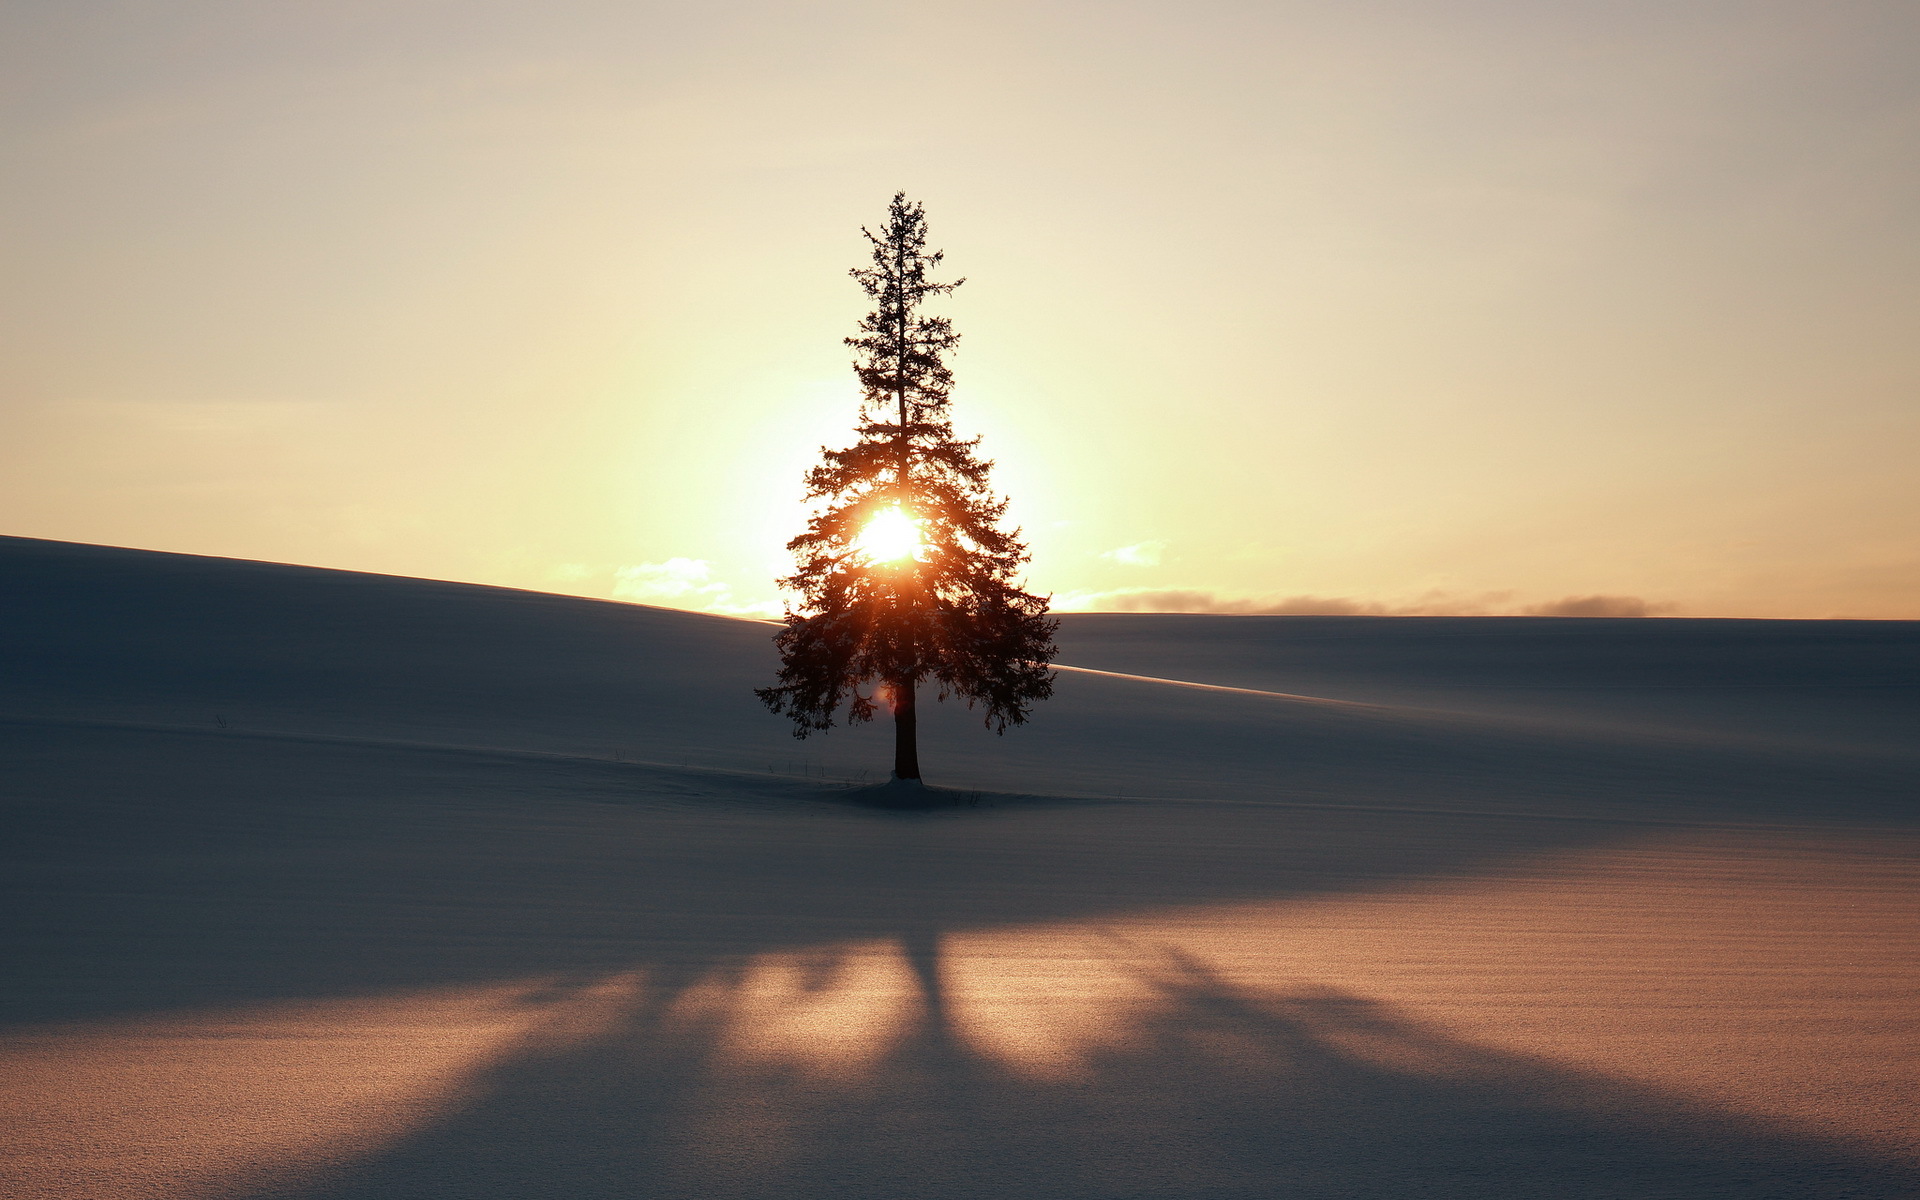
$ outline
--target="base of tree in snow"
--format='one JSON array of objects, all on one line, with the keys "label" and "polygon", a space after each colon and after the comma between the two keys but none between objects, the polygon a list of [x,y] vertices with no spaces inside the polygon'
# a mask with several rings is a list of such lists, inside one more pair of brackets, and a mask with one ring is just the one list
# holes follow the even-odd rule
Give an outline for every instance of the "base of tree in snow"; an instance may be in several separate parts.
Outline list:
[{"label": "base of tree in snow", "polygon": [[944,788],[929,787],[919,779],[901,777],[894,774],[886,783],[855,789],[849,795],[857,803],[874,807],[893,808],[931,808],[964,805],[974,793]]}]

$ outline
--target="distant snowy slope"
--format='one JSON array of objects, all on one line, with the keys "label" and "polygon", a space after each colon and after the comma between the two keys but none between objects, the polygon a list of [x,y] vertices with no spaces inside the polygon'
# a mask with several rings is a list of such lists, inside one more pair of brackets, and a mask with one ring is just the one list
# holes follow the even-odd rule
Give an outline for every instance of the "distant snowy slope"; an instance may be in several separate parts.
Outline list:
[{"label": "distant snowy slope", "polygon": [[756,707],[750,691],[773,667],[769,625],[717,617],[511,590],[253,562],[7,539],[0,541],[0,569],[8,583],[0,606],[0,642],[11,661],[5,700],[11,710],[261,732],[307,733],[605,755],[622,746],[652,751],[715,740],[700,730],[749,726]]},{"label": "distant snowy slope", "polygon": [[[1920,624],[1221,617],[1070,615],[1064,619],[1062,664],[1057,695],[1025,726],[994,737],[960,704],[928,704],[924,721],[929,779],[952,787],[1069,796],[1148,796],[1510,808],[1585,802],[1604,812],[1768,811],[1784,780],[1846,776],[1863,744],[1893,754],[1913,748],[1899,719],[1914,707]],[[886,721],[797,742],[751,695],[776,668],[768,623],[518,591],[302,567],[0,538],[0,649],[7,662],[0,712],[43,719],[128,722],[245,735],[295,735],[549,754],[848,781],[879,781],[891,760]],[[1691,732],[1785,724],[1858,734],[1842,744],[1702,752]],[[1869,772],[1835,793],[1842,811],[1882,804],[1888,789]],[[1243,693],[1169,686],[1153,679],[1230,685]],[[1660,721],[1660,705],[1674,706],[1684,720]]]},{"label": "distant snowy slope", "polygon": [[1825,739],[1850,748],[1915,751],[1920,741],[1920,621],[1787,621],[1660,618],[1484,618],[1272,617],[1169,614],[1078,614],[1065,618],[1061,660],[1120,672],[1440,710],[1551,717],[1636,728],[1748,734],[1775,739]]}]

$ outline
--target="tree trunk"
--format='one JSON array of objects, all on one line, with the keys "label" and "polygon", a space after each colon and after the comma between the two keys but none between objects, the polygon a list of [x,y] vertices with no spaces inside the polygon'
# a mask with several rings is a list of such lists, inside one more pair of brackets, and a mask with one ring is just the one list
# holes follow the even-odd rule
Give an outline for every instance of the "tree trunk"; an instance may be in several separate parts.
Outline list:
[{"label": "tree trunk", "polygon": [[890,687],[896,734],[894,776],[900,779],[920,780],[920,771],[917,754],[917,716],[915,706],[915,688],[912,682],[896,682]]}]

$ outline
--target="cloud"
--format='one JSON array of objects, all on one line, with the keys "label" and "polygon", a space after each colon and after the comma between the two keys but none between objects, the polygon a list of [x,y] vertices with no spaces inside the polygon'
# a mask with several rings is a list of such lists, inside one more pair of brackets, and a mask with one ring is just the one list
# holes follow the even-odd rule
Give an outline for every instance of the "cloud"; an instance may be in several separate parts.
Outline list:
[{"label": "cloud", "polygon": [[1643,617],[1673,612],[1675,606],[1670,603],[1651,603],[1637,596],[1596,595],[1572,596],[1522,609],[1525,615],[1560,617]]},{"label": "cloud", "polygon": [[741,601],[734,597],[728,584],[712,579],[712,564],[706,560],[676,557],[660,562],[623,566],[614,571],[613,598],[648,604],[730,615],[767,617],[780,615],[779,606],[767,601]]},{"label": "cloud", "polygon": [[645,563],[618,568],[615,572],[614,596],[627,599],[658,598],[680,598],[715,594],[726,591],[726,585],[711,580],[711,564],[706,560],[675,557],[659,563]]},{"label": "cloud", "polygon": [[1145,589],[1135,588],[1096,593],[1076,592],[1056,597],[1053,607],[1061,611],[1208,613],[1251,615],[1375,615],[1386,612],[1379,604],[1364,604],[1350,599],[1297,596],[1277,600],[1219,596],[1210,591],[1185,589]]},{"label": "cloud", "polygon": [[1223,596],[1209,590],[1132,588],[1103,592],[1073,592],[1054,597],[1053,609],[1064,612],[1135,612],[1310,616],[1455,616],[1506,615],[1626,617],[1655,615],[1674,611],[1674,605],[1627,596],[1575,596],[1527,607],[1514,607],[1512,591],[1490,592],[1466,596],[1435,590],[1406,601],[1390,603],[1377,600],[1306,595],[1282,597]]},{"label": "cloud", "polygon": [[1053,608],[1062,611],[1148,612],[1244,615],[1287,615],[1378,616],[1401,615],[1482,615],[1491,613],[1512,593],[1490,593],[1477,597],[1457,597],[1441,592],[1430,592],[1409,603],[1390,604],[1375,600],[1307,595],[1283,597],[1223,596],[1208,590],[1131,588],[1098,593],[1076,592],[1056,597]]},{"label": "cloud", "polygon": [[1120,547],[1100,553],[1098,557],[1124,565],[1137,566],[1152,566],[1160,564],[1162,555],[1167,547],[1167,542],[1158,540],[1149,540],[1126,546]]}]

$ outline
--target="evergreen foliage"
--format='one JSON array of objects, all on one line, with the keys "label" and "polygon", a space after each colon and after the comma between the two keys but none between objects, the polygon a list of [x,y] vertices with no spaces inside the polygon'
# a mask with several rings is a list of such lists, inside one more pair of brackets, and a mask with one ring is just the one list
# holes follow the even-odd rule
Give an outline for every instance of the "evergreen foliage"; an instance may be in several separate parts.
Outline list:
[{"label": "evergreen foliage", "polygon": [[[1052,692],[1055,620],[1048,617],[1048,600],[1021,590],[1015,575],[1029,558],[1018,532],[998,528],[1007,504],[988,487],[991,462],[977,456],[978,439],[957,439],[947,412],[952,376],[943,358],[959,341],[947,318],[921,313],[923,302],[961,286],[932,279],[944,255],[927,251],[923,206],[894,195],[883,233],[861,230],[871,244],[871,266],[850,272],[875,305],[850,339],[863,397],[855,444],[845,449],[823,449],[823,461],[806,475],[806,495],[817,505],[806,530],[788,544],[798,568],[780,584],[798,595],[776,640],[782,659],[777,685],[756,690],[769,709],[792,719],[796,738],[830,729],[843,705],[849,722],[873,719],[879,702],[888,703],[896,721],[896,776],[919,778],[914,707],[916,684],[931,679],[941,700],[951,695],[984,708],[986,724],[997,732],[1026,721],[1031,705]],[[919,529],[918,550],[891,559],[861,542],[875,518]],[[862,684],[882,684],[883,692],[861,693]]]}]

